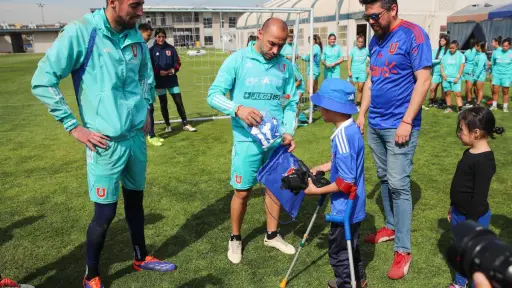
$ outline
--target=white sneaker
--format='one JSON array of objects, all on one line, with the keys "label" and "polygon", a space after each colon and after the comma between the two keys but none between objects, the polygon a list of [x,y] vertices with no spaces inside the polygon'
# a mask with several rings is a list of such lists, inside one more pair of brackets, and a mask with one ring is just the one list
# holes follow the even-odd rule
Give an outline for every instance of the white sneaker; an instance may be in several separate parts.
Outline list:
[{"label": "white sneaker", "polygon": [[267,239],[267,235],[265,235],[264,244],[266,246],[273,247],[277,249],[286,254],[290,254],[292,255],[296,253],[296,251],[294,247],[288,243],[278,234],[274,239],[270,240]]},{"label": "white sneaker", "polygon": [[172,127],[171,126],[167,126],[164,132],[167,133],[172,132]]},{"label": "white sneaker", "polygon": [[509,112],[508,107],[504,107],[503,110],[503,112],[508,113]]},{"label": "white sneaker", "polygon": [[498,109],[497,106],[492,106],[488,109],[492,111],[494,110],[497,110]]},{"label": "white sneaker", "polygon": [[185,131],[191,132],[195,132],[198,130],[190,125],[187,125],[183,127],[184,132]]},{"label": "white sneaker", "polygon": [[242,241],[232,240],[231,242],[231,239],[228,243],[228,250],[227,254],[228,258],[232,263],[236,264],[240,263],[240,262],[242,258]]},{"label": "white sneaker", "polygon": [[446,108],[444,111],[444,113],[452,113],[453,112],[451,108]]}]

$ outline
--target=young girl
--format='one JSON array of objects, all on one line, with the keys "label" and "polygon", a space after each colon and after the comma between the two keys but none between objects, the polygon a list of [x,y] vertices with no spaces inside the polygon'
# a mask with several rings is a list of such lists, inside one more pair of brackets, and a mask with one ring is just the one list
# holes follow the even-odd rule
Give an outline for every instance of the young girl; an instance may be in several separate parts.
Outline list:
[{"label": "young girl", "polygon": [[[313,49],[313,95],[318,89],[318,79],[320,75],[320,68],[322,49],[323,51],[321,39],[318,34],[314,34],[313,39],[314,44]],[[307,86],[307,91],[310,92],[310,68],[311,54],[306,54],[302,56],[302,60],[307,63],[307,73],[308,77]],[[308,37],[308,43],[310,40]]]},{"label": "young girl", "polygon": [[167,127],[164,132],[168,132],[172,131],[169,119],[169,114],[167,106],[167,91],[171,94],[180,116],[182,120],[183,130],[193,132],[198,131],[188,123],[186,113],[184,107],[176,73],[181,69],[181,61],[175,48],[166,42],[166,32],[162,27],[155,30],[155,45],[150,48],[150,54],[155,76],[156,83],[155,88],[160,102],[161,112]]},{"label": "young girl", "polygon": [[466,63],[465,64],[463,78],[466,84],[466,90],[465,88],[467,102],[466,107],[472,106],[472,96],[474,84],[473,79],[474,78],[472,74],[473,73],[474,61],[477,53],[476,49],[477,43],[476,39],[470,39],[470,49],[466,50],[464,54]]},{"label": "young girl", "polygon": [[441,68],[441,62],[443,57],[448,51],[447,46],[450,40],[448,35],[441,35],[439,42],[439,48],[432,51],[432,61],[433,65],[432,72],[432,83],[430,89],[430,94],[429,107],[433,107],[436,105],[437,91],[440,83],[442,83]]},{"label": "young girl", "polygon": [[456,103],[460,112],[462,109],[462,101],[461,94],[462,84],[461,77],[464,70],[465,59],[462,53],[458,51],[459,47],[459,43],[455,40],[450,43],[449,49],[449,53],[443,57],[441,64],[441,74],[443,78],[443,88],[445,92],[445,96],[447,108],[445,109],[445,113],[449,113],[452,112],[451,105],[452,102],[451,93],[453,91],[455,95],[456,99]]},{"label": "young girl", "polygon": [[493,76],[492,85],[493,83],[493,101],[492,105],[491,110],[496,110],[500,89],[502,87],[503,99],[503,112],[508,112],[509,93],[509,89],[511,85],[512,79],[512,49],[510,49],[511,44],[512,40],[509,38],[505,38],[507,39],[503,40],[501,50],[496,50],[493,54],[491,62],[492,62]]},{"label": "young girl", "polygon": [[[502,134],[505,130],[501,127],[496,127],[494,115],[489,109],[482,107],[472,107],[463,111],[459,114],[457,126],[457,135],[464,146],[469,146],[470,148],[464,151],[462,158],[458,163],[451,185],[450,194],[451,203],[448,213],[448,221],[452,223],[452,228],[464,220],[469,219],[477,222],[485,227],[489,226],[491,213],[487,199],[492,178],[496,171],[494,155],[488,143],[488,138],[494,138],[493,134]],[[448,288],[459,288],[466,287],[468,280],[457,273],[455,280]]]},{"label": "young girl", "polygon": [[357,92],[356,101],[358,107],[360,107],[361,100],[363,88],[368,76],[368,70],[367,65],[369,58],[369,50],[365,47],[365,38],[362,34],[357,37],[357,46],[352,48],[349,55],[348,64],[348,76],[353,85],[356,85]]},{"label": "young girl", "polygon": [[477,53],[474,62],[473,73],[472,71],[473,77],[473,81],[475,84],[477,97],[476,106],[479,106],[483,98],[483,88],[486,77],[487,56],[486,53],[486,42],[479,42],[476,47]]},{"label": "young girl", "polygon": [[336,44],[336,35],[332,32],[328,37],[328,45],[323,50],[321,61],[324,66],[324,79],[333,78],[341,78],[340,72],[341,73],[340,65],[343,61],[343,55],[342,50],[340,46]]},{"label": "young girl", "polygon": [[[501,45],[503,39],[502,36],[498,36],[492,40],[493,54],[492,52],[493,57],[496,51],[500,51],[502,50]],[[491,95],[492,95],[494,90],[494,86],[492,83],[493,76],[492,69],[493,68],[492,65],[491,61],[489,61],[488,66],[489,72],[489,76],[491,91]],[[493,103],[491,99],[487,104],[490,105],[494,104]]]}]

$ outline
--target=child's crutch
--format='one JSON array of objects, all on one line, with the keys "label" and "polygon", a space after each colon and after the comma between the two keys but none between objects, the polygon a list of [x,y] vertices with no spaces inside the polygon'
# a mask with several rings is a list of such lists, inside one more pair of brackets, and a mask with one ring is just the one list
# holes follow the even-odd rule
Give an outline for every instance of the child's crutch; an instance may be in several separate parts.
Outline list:
[{"label": "child's crutch", "polygon": [[280,288],[285,288],[287,284],[288,278],[295,264],[299,254],[302,248],[303,248],[311,230],[318,213],[324,202],[327,195],[328,194],[323,194],[325,195],[322,195],[318,202],[318,204],[310,223],[305,234],[304,235],[292,262],[285,277],[280,284]]},{"label": "child's crutch", "polygon": [[352,209],[354,200],[356,195],[355,191],[349,194],[349,199],[346,206],[345,212],[343,217],[327,214],[326,215],[326,221],[338,224],[344,224],[345,236],[347,243],[347,247],[349,260],[351,283],[352,288],[356,288],[356,284],[354,266],[353,256],[352,252],[351,235],[351,229],[350,222]]}]

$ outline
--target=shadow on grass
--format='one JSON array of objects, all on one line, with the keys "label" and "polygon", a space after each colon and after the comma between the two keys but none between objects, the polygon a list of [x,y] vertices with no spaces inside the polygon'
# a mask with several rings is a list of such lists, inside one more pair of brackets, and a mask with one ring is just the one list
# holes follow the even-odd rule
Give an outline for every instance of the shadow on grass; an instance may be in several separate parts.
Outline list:
[{"label": "shadow on grass", "polygon": [[[159,138],[160,137],[166,139],[179,134],[183,132],[188,132],[184,131],[181,122],[179,123],[171,123],[172,132],[164,133],[165,128],[165,124],[155,124],[155,132]],[[211,114],[199,113],[195,113],[191,114],[187,114],[189,124],[196,128],[205,123],[215,121],[211,119],[207,120],[195,121],[191,121],[190,119],[198,118],[202,118],[216,116]],[[160,111],[159,104],[155,108],[155,113],[160,113],[156,111]],[[181,118],[171,118],[170,121],[177,120],[181,120]],[[200,132],[199,128],[197,132]],[[162,121],[161,119],[157,121]]]},{"label": "shadow on grass", "polygon": [[223,282],[221,278],[217,277],[212,274],[208,274],[208,275],[200,277],[195,278],[185,283],[178,286],[176,287],[179,288],[195,288],[214,287],[221,287],[223,286]]},{"label": "shadow on grass", "polygon": [[[438,219],[438,229],[442,231],[440,237],[438,241],[438,248],[448,266],[449,266],[447,259],[447,252],[450,245],[452,244],[453,240],[452,229],[451,224],[452,223],[448,222],[447,217]],[[451,279],[455,279],[455,272],[450,266]]]},{"label": "shadow on grass", "polygon": [[41,215],[37,215],[39,216],[30,216],[16,221],[5,227],[0,228],[0,246],[1,246],[13,239],[13,234],[12,234],[14,230],[23,228],[27,226],[29,226],[42,219],[46,217],[47,216]]},{"label": "shadow on grass", "polygon": [[[81,284],[83,276],[85,272],[85,253],[86,243],[84,242],[77,246],[70,252],[51,263],[44,265],[25,277],[19,282],[30,282],[34,283],[37,278],[47,277],[36,286],[40,288],[49,287],[77,287]],[[104,272],[109,270],[110,266],[116,263],[132,260],[132,249],[130,235],[125,219],[117,219],[111,225],[108,230],[107,237],[100,262],[100,270]],[[108,288],[114,280],[134,271],[131,266],[122,269],[123,273],[116,272],[114,277],[107,275],[102,276],[102,283]],[[145,217],[145,225],[155,224],[165,218],[160,214],[147,214]],[[85,232],[86,227],[84,227],[84,238],[86,233]],[[147,251],[151,251],[150,246]]]},{"label": "shadow on grass", "polygon": [[498,236],[500,240],[508,243],[512,243],[512,228],[511,224],[512,222],[512,218],[509,217],[504,215],[498,214],[494,215],[491,215],[491,225],[500,231],[498,235]]}]

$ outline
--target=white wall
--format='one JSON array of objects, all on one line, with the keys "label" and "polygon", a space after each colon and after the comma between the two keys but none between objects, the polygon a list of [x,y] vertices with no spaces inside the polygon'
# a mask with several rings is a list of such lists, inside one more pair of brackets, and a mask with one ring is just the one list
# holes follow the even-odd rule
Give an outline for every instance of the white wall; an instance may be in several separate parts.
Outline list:
[{"label": "white wall", "polygon": [[11,53],[13,52],[11,38],[9,34],[4,34],[6,35],[0,35],[0,53]]},{"label": "white wall", "polygon": [[33,45],[34,53],[45,53],[47,49],[51,47],[51,46],[58,36],[58,32],[34,32],[33,35]]}]

